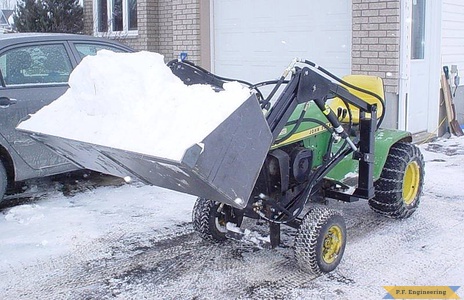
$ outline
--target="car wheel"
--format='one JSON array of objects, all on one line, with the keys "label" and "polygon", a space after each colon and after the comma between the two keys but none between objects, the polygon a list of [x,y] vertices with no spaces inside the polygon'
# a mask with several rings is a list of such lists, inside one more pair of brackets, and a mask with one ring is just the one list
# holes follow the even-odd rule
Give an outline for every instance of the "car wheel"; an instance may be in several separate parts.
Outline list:
[{"label": "car wheel", "polygon": [[2,162],[0,160],[0,202],[2,201],[5,194],[8,182],[7,179],[7,174],[4,166]]}]

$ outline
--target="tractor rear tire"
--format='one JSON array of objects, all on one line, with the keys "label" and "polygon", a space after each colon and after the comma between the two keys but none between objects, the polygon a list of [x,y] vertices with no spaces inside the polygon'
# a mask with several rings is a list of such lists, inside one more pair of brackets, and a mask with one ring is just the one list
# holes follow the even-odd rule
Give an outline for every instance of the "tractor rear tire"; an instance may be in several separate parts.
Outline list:
[{"label": "tractor rear tire", "polygon": [[324,207],[313,207],[304,217],[297,233],[294,246],[295,256],[298,266],[304,271],[316,275],[333,271],[339,264],[343,256],[346,243],[346,227],[345,222],[341,214],[334,210]]},{"label": "tractor rear tire", "polygon": [[375,183],[375,197],[369,201],[369,205],[375,212],[391,218],[402,219],[410,217],[418,207],[424,182],[424,160],[419,148],[410,143],[398,142],[392,146],[379,179]]},{"label": "tractor rear tire", "polygon": [[192,214],[193,226],[194,230],[198,232],[203,239],[214,242],[221,242],[226,240],[226,233],[227,231],[226,226],[228,219],[228,213],[231,208],[227,206],[215,201],[203,198],[198,198],[195,203]]},{"label": "tractor rear tire", "polygon": [[1,203],[6,192],[8,181],[7,174],[4,166],[2,162],[0,160],[0,201]]}]

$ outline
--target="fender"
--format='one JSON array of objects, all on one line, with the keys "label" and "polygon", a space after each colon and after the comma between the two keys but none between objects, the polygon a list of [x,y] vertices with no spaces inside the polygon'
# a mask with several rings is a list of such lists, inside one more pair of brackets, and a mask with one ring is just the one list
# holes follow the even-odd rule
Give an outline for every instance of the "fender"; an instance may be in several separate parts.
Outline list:
[{"label": "fender", "polygon": [[[8,185],[15,181],[23,180],[29,178],[28,173],[30,175],[33,171],[22,159],[9,144],[4,137],[0,133],[0,156],[3,162],[8,175]],[[24,170],[24,172],[16,172],[17,169]],[[30,172],[26,171],[30,169]]]},{"label": "fender", "polygon": [[[411,142],[412,140],[412,134],[406,131],[387,129],[381,129],[376,130],[375,137],[375,144],[374,167],[374,181],[380,178],[380,175],[384,166],[391,146],[400,141]],[[347,156],[336,166],[328,173],[326,177],[337,181],[344,182],[346,178],[356,177],[349,175],[358,173],[358,162],[350,156]],[[352,170],[348,174],[346,170]]]}]

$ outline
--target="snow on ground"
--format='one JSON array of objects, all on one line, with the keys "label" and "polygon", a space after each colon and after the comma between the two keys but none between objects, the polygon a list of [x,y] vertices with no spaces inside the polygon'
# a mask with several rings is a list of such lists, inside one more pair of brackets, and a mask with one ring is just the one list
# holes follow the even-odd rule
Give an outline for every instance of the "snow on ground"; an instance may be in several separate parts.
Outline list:
[{"label": "snow on ground", "polygon": [[[4,299],[110,299],[323,299],[381,299],[387,294],[381,286],[402,285],[425,285],[464,286],[464,198],[461,185],[464,178],[464,137],[441,140],[420,146],[426,162],[426,180],[420,207],[411,218],[404,220],[392,220],[379,216],[370,210],[364,201],[351,204],[331,203],[333,207],[342,210],[347,222],[349,239],[342,263],[333,273],[315,278],[296,270],[291,248],[264,249],[242,242],[232,241],[220,245],[203,242],[191,231],[191,213],[194,197],[136,183],[93,188],[67,196],[52,189],[38,200],[3,209],[0,216],[0,293]],[[283,239],[286,245],[291,246],[294,231],[285,228]],[[456,292],[462,297],[464,288]]]},{"label": "snow on ground", "polygon": [[28,261],[64,254],[83,244],[87,244],[102,237],[110,232],[125,232],[124,228],[129,227],[133,230],[161,229],[189,221],[194,198],[189,196],[165,190],[156,187],[133,184],[121,187],[104,187],[67,198],[60,193],[52,193],[47,198],[32,204],[26,204],[13,207],[4,212],[0,233],[2,237],[1,244],[2,253],[8,253],[12,255],[3,255],[0,260],[4,264],[16,266]]},{"label": "snow on ground", "polygon": [[186,149],[201,141],[250,96],[250,91],[236,82],[231,82],[224,85],[224,91],[216,92],[208,85],[195,85],[187,86],[165,65],[163,56],[156,53],[143,51],[135,53],[116,53],[104,49],[95,56],[87,56],[73,71],[69,80],[70,89],[61,97],[35,114],[29,119],[19,125],[20,129],[68,138],[180,161]]}]

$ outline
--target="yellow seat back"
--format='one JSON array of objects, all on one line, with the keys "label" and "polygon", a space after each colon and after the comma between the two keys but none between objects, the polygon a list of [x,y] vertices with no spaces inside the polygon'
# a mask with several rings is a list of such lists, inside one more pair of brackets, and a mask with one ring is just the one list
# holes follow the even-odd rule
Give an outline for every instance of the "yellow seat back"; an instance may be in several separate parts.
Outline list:
[{"label": "yellow seat back", "polygon": [[[371,92],[381,97],[381,99],[385,101],[384,94],[384,88],[382,79],[380,77],[367,75],[348,75],[342,78],[345,81],[350,84]],[[349,92],[370,104],[377,104],[377,119],[381,116],[383,112],[383,107],[380,102],[376,97],[345,86]],[[329,105],[336,114],[339,108],[346,110],[347,108],[341,98],[335,97],[330,103]],[[355,124],[359,123],[359,109],[349,104],[349,108],[352,113],[352,122]],[[349,122],[349,114],[347,113],[341,120],[341,122]]]}]

